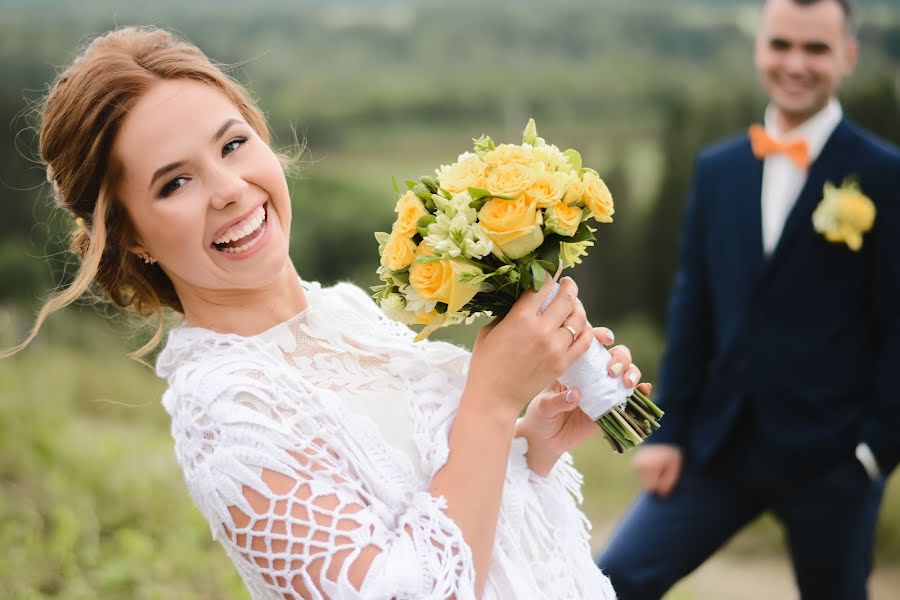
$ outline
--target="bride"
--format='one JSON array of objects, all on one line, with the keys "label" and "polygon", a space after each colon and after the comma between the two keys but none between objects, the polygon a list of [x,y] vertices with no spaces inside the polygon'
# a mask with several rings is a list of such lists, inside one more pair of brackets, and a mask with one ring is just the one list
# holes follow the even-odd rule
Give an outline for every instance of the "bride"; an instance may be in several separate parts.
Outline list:
[{"label": "bride", "polygon": [[[611,331],[589,325],[570,278],[544,313],[537,313],[551,286],[523,296],[506,318],[481,330],[472,353],[444,342],[413,343],[410,329],[387,320],[363,290],[346,283],[327,288],[300,280],[288,256],[291,206],[281,157],[271,149],[266,121],[245,90],[225,75],[194,46],[158,29],[124,28],[95,39],[55,81],[43,106],[39,147],[60,206],[77,219],[72,245],[83,266],[73,285],[46,303],[31,335],[16,351],[31,341],[46,317],[97,284],[116,305],[159,319],[158,335],[144,351],[160,342],[165,308],[184,315],[183,324],[170,330],[156,372],[169,383],[162,402],[171,416],[175,450],[190,492],[254,598],[615,598],[608,580],[592,563],[587,521],[579,509],[581,478],[566,452],[600,430],[577,408],[578,390],[567,390],[555,380],[595,338],[611,344]],[[616,347],[610,369],[632,385],[641,379],[626,347]]]}]

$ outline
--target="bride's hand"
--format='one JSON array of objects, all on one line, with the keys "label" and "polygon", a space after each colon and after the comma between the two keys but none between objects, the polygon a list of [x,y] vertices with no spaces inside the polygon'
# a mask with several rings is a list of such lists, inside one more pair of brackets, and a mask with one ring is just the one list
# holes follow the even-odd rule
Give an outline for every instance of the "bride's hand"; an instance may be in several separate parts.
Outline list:
[{"label": "bride's hand", "polygon": [[[569,278],[562,278],[559,292],[542,314],[540,308],[554,287],[545,284],[539,292],[526,291],[505,317],[486,326],[480,331],[472,352],[464,397],[474,404],[478,410],[498,413],[511,424],[519,415],[526,404],[567,370],[572,363],[588,349],[594,340],[583,307],[577,297],[577,285]],[[574,337],[564,326],[570,327],[578,333]]]},{"label": "bride's hand", "polygon": [[[568,389],[557,381],[537,395],[529,405],[523,418],[518,421],[516,428],[516,437],[525,437],[529,446],[527,457],[529,468],[542,477],[549,473],[559,456],[580,444],[601,430],[582,410],[574,410],[579,407],[580,395],[578,389]],[[611,357],[608,374],[613,377],[622,376],[628,386],[640,380],[640,370],[632,363],[630,351],[624,345],[610,349]],[[612,334],[608,329],[600,327],[593,330],[596,339],[605,345],[612,342]],[[647,382],[638,386],[639,391],[649,395],[652,386]]]}]

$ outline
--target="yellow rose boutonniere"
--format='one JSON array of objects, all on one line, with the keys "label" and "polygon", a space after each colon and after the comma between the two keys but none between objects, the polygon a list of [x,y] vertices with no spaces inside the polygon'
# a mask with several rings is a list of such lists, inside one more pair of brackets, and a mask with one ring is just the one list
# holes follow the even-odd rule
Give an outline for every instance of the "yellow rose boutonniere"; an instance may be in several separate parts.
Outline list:
[{"label": "yellow rose boutonniere", "polygon": [[862,246],[862,236],[872,228],[876,214],[876,207],[869,197],[863,194],[857,182],[846,178],[839,188],[827,181],[823,190],[823,198],[813,213],[812,220],[815,230],[824,235],[829,242],[845,243],[851,251],[858,251]]}]

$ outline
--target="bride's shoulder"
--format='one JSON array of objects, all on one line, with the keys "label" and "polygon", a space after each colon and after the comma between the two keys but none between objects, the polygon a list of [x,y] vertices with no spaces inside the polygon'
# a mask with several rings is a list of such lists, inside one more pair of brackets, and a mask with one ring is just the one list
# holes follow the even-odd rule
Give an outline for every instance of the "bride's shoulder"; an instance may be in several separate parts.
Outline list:
[{"label": "bride's shoulder", "polygon": [[327,300],[336,301],[344,305],[348,308],[364,312],[381,312],[372,297],[363,289],[359,286],[353,283],[347,281],[343,281],[322,289],[323,297]]},{"label": "bride's shoulder", "polygon": [[198,328],[180,327],[171,331],[165,346],[156,361],[156,373],[168,383],[164,404],[171,414],[175,403],[207,402],[227,395],[236,390],[263,390],[274,387],[283,368],[283,359],[277,345],[260,338],[218,333]]}]

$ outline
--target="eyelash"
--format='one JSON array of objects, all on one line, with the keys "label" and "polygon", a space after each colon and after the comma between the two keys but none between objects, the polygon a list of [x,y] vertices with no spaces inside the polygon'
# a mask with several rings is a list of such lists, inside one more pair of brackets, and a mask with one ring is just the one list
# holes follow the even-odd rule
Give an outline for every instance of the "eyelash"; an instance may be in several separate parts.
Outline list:
[{"label": "eyelash", "polygon": [[[180,180],[186,180],[187,178],[183,176],[179,176],[166,183],[161,189],[159,195],[161,198],[165,198],[176,192],[183,185],[173,185]],[[247,138],[239,137],[228,141],[222,148],[222,154],[223,158],[236,150],[247,141]],[[226,152],[226,149],[233,144],[238,144],[238,146],[231,150]]]}]

